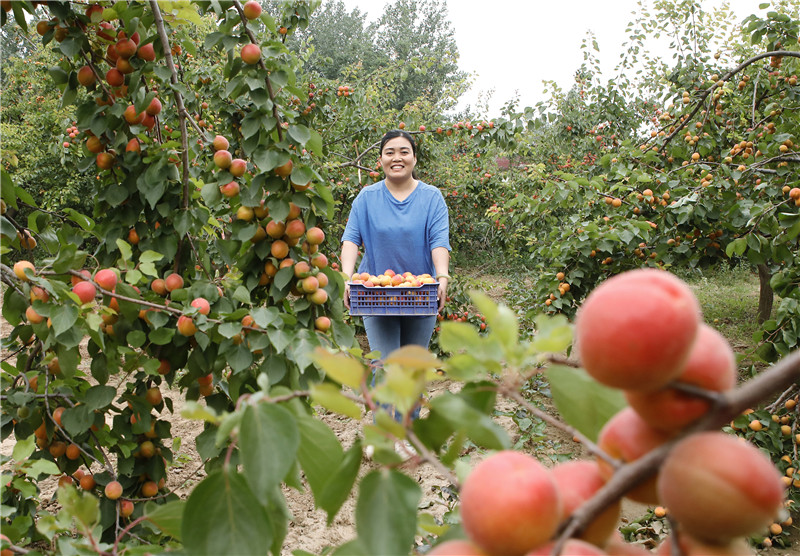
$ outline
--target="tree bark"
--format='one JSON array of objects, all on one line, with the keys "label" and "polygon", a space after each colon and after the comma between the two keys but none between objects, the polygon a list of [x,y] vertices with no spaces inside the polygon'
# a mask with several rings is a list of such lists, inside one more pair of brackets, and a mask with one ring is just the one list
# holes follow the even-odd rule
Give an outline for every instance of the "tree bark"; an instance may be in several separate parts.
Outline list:
[{"label": "tree bark", "polygon": [[757,317],[757,321],[760,325],[770,318],[772,310],[774,298],[773,291],[770,284],[771,275],[768,268],[765,264],[757,264],[760,285],[759,294],[759,300]]}]

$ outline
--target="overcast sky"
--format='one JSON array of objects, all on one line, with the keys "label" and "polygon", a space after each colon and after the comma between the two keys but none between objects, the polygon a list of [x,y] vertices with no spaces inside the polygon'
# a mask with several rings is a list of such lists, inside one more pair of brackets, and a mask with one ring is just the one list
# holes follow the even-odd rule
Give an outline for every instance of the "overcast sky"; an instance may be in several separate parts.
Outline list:
[{"label": "overcast sky", "polygon": [[[488,116],[497,116],[502,105],[519,93],[520,107],[533,106],[544,98],[542,80],[555,81],[565,91],[572,86],[574,74],[584,60],[580,46],[588,31],[593,31],[600,49],[599,58],[606,78],[610,77],[627,38],[626,25],[634,19],[633,12],[639,9],[639,0],[447,0],[449,17],[455,32],[462,70],[475,75],[473,88],[463,96],[460,106],[471,103],[474,108],[479,97],[494,88]],[[343,0],[348,9],[358,8],[368,14],[368,20],[376,19],[390,0]],[[751,13],[762,13],[757,7],[766,0],[730,0],[739,22]],[[705,9],[720,5],[722,0],[700,0]],[[652,6],[652,0],[642,0],[645,6]]]}]

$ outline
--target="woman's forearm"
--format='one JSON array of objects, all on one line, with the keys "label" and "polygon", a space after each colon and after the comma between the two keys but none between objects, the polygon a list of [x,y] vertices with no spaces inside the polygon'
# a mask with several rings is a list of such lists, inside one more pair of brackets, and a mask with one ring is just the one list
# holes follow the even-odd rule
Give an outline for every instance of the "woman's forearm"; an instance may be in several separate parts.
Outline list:
[{"label": "woman's forearm", "polygon": [[435,276],[449,276],[449,269],[450,253],[446,247],[436,247],[431,252],[433,262],[435,270]]},{"label": "woman's forearm", "polygon": [[348,278],[352,276],[355,271],[355,266],[358,255],[358,246],[352,242],[348,241],[343,241],[340,259],[342,266],[342,271]]}]

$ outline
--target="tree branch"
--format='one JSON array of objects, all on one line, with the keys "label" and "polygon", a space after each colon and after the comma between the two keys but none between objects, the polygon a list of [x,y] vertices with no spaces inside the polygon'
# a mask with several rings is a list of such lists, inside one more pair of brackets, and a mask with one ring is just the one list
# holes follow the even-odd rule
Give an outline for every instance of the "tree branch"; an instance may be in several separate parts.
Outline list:
[{"label": "tree branch", "polygon": [[785,390],[800,379],[800,351],[796,351],[781,360],[767,371],[748,381],[734,390],[720,395],[717,406],[712,408],[706,415],[688,428],[680,435],[646,454],[641,458],[618,469],[607,483],[588,501],[575,511],[571,517],[562,524],[561,533],[552,554],[559,554],[566,540],[583,530],[598,515],[611,504],[623,496],[629,490],[656,474],[666,457],[677,443],[690,434],[703,431],[716,430],[747,409],[758,404],[772,394]]}]

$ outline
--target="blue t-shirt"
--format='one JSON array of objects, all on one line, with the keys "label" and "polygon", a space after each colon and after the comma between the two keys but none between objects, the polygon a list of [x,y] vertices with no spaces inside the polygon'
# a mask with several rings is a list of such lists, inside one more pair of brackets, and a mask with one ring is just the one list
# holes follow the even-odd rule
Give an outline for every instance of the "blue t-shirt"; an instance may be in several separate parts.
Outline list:
[{"label": "blue t-shirt", "polygon": [[357,271],[377,275],[390,268],[397,273],[410,272],[417,275],[426,273],[436,276],[431,254],[432,249],[439,247],[451,248],[449,241],[449,219],[447,206],[439,189],[419,180],[414,191],[404,201],[398,201],[382,181],[364,188],[354,200],[342,239],[364,247],[364,255]]}]

